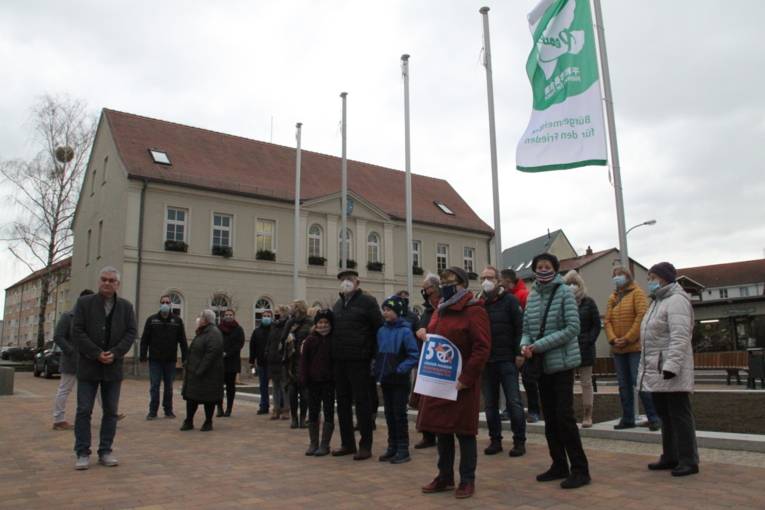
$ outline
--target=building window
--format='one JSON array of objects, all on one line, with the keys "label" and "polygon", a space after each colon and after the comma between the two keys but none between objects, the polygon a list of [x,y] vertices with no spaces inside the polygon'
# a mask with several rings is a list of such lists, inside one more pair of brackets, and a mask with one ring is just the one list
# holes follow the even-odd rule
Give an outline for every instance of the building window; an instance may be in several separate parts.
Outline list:
[{"label": "building window", "polygon": [[749,292],[749,288],[747,287],[740,287],[739,291],[740,295],[740,297],[749,297],[750,293]]},{"label": "building window", "polygon": [[380,238],[378,234],[372,231],[368,236],[367,249],[368,247],[368,262],[375,263],[380,262]]},{"label": "building window", "polygon": [[353,238],[351,229],[347,227],[346,231],[347,243],[344,248],[343,244],[342,233],[338,234],[339,249],[338,252],[340,256],[340,260],[342,260],[344,254],[347,259],[352,259],[353,255],[353,244],[352,240]]},{"label": "building window", "polygon": [[438,201],[434,201],[434,204],[444,213],[449,215],[453,215],[455,214],[447,205],[442,202]]},{"label": "building window", "polygon": [[224,294],[217,294],[212,297],[210,308],[215,313],[216,319],[216,324],[220,323],[224,313],[230,306],[230,301],[228,297]]},{"label": "building window", "polygon": [[437,266],[437,270],[439,274],[448,267],[448,253],[449,249],[448,245],[444,244],[438,244],[436,252]]},{"label": "building window", "polygon": [[102,183],[100,184],[104,185],[106,183],[107,175],[108,162],[109,160],[108,156],[104,156],[104,162],[102,176]]},{"label": "building window", "polygon": [[97,260],[101,258],[102,250],[103,224],[103,220],[99,220],[98,228],[97,247],[97,256],[96,258]]},{"label": "building window", "polygon": [[308,236],[308,257],[322,257],[322,230],[320,226],[314,223],[309,229]]},{"label": "building window", "polygon": [[95,192],[95,187],[97,171],[95,168],[92,170],[91,187],[91,196],[93,196]]},{"label": "building window", "polygon": [[183,298],[181,294],[177,292],[169,292],[168,295],[170,298],[170,302],[171,312],[175,317],[183,318],[183,306],[184,302]]},{"label": "building window", "polygon": [[90,264],[91,244],[92,232],[89,228],[87,232],[86,247],[86,266]]},{"label": "building window", "polygon": [[256,223],[256,252],[265,251],[275,252],[274,238],[275,226],[275,222],[272,220],[258,219]]},{"label": "building window", "polygon": [[469,273],[473,273],[474,269],[475,249],[471,247],[464,247],[464,251],[463,266],[464,270]]},{"label": "building window", "polygon": [[719,297],[720,299],[724,299],[728,298],[728,290],[726,289],[719,289]]},{"label": "building window", "polygon": [[186,242],[186,230],[187,210],[173,207],[168,207],[166,214],[166,236],[165,240],[172,241],[177,241]]},{"label": "building window", "polygon": [[214,213],[213,218],[212,234],[213,246],[232,247],[232,228],[233,218],[231,215]]},{"label": "building window", "polygon": [[255,327],[259,327],[264,311],[273,311],[273,305],[269,299],[264,297],[260,297],[255,303],[254,312],[254,321]]},{"label": "building window", "polygon": [[413,267],[421,267],[421,249],[422,243],[418,240],[414,240],[412,243],[412,251]]}]

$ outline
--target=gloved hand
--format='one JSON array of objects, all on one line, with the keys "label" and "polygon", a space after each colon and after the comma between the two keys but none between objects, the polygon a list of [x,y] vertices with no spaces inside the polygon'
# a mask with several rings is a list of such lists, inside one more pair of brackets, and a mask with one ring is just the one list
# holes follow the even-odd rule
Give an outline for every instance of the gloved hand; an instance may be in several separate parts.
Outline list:
[{"label": "gloved hand", "polygon": [[666,370],[662,372],[663,378],[663,379],[668,380],[673,378],[677,375],[674,373]]}]

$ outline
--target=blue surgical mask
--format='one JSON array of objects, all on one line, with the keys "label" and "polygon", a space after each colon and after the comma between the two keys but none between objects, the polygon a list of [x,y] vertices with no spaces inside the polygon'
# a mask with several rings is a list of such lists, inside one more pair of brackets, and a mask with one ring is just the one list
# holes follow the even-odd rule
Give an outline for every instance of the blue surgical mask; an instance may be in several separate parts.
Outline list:
[{"label": "blue surgical mask", "polygon": [[627,282],[627,279],[625,275],[620,275],[613,276],[613,281],[616,287],[616,288],[620,288],[624,286]]},{"label": "blue surgical mask", "polygon": [[661,284],[657,281],[649,281],[647,285],[648,290],[651,295],[655,295],[656,292],[661,288]]},{"label": "blue surgical mask", "polygon": [[261,320],[261,324],[264,326],[270,326],[272,322],[272,318],[270,317],[263,317]]},{"label": "blue surgical mask", "polygon": [[164,314],[168,314],[170,311],[170,305],[165,303],[164,303],[160,305],[160,313]]},{"label": "blue surgical mask", "polygon": [[452,283],[450,284],[444,284],[440,286],[441,294],[442,298],[447,301],[456,294],[457,290],[457,283]]}]

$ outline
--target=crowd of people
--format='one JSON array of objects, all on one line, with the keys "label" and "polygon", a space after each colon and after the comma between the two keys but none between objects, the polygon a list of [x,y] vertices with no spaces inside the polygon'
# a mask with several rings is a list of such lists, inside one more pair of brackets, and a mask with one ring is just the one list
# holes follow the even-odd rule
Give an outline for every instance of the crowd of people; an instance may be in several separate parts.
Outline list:
[{"label": "crowd of people", "polygon": [[[551,466],[536,477],[539,482],[559,480],[562,488],[573,489],[591,483],[589,465],[582,445],[574,409],[574,384],[577,373],[582,386],[582,428],[593,426],[592,370],[596,341],[601,330],[601,314],[576,270],[561,276],[557,257],[544,252],[533,259],[534,282],[530,290],[513,271],[488,266],[480,273],[480,292],[472,293],[469,276],[461,267],[448,267],[439,276],[427,275],[421,284],[422,314],[415,314],[406,290],[387,298],[381,303],[360,287],[359,273],[349,269],[338,273],[340,296],[331,309],[308,308],[302,299],[264,312],[249,341],[249,365],[259,381],[260,403],[257,414],[290,421],[290,428],[308,430],[307,456],[350,456],[359,461],[371,458],[380,390],[387,429],[387,446],[377,460],[397,464],[411,461],[408,407],[417,409],[416,429],[423,435],[413,448],[437,447],[437,476],[421,489],[424,494],[454,490],[458,499],[474,495],[480,411],[482,394],[489,440],[483,454],[495,455],[503,451],[501,394],[513,436],[509,457],[526,455],[526,423],[543,419]],[[617,371],[623,416],[615,428],[636,427],[633,387],[638,386],[651,430],[661,429],[663,454],[650,470],[671,470],[674,477],[697,473],[699,463],[689,394],[693,391],[692,308],[671,264],[662,261],[648,271],[650,303],[626,267],[613,270],[614,291],[608,301],[604,323]],[[105,466],[119,465],[112,448],[117,423],[123,360],[138,335],[133,305],[118,296],[120,271],[108,266],[100,272],[97,292],[83,291],[72,312],[63,315],[56,328],[55,341],[62,349],[62,376],[55,402],[54,430],[74,429],[77,470],[89,469],[91,453],[91,414],[98,394],[103,410],[97,459]],[[213,431],[213,419],[232,416],[246,335],[230,308],[219,319],[211,309],[202,310],[196,318],[195,336],[188,344],[182,319],[172,313],[169,296],[160,296],[159,312],[147,318],[140,340],[140,359],[149,363],[149,420],[157,420],[160,402],[166,418],[174,418],[173,385],[179,351],[184,375],[181,394],[187,405],[180,431],[193,431],[195,415],[201,404],[205,413],[201,431]],[[456,382],[457,398],[452,400],[412,392],[420,352],[430,333],[446,337],[460,352],[463,366]],[[77,382],[77,409],[74,427],[64,421],[65,400]],[[331,451],[336,409],[340,436],[339,447]],[[454,468],[457,443],[459,447],[459,484],[455,484]],[[526,390],[527,413],[521,396],[520,381]]]}]

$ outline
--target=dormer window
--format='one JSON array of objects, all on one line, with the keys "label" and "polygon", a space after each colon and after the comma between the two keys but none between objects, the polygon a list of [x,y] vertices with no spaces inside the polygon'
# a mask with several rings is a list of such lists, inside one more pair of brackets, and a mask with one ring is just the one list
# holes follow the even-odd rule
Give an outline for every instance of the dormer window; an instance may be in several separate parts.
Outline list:
[{"label": "dormer window", "polygon": [[455,214],[447,205],[442,202],[438,201],[434,201],[434,204],[444,213],[450,215],[455,215]]},{"label": "dormer window", "polygon": [[169,157],[167,153],[161,150],[157,149],[149,149],[149,152],[154,162],[155,163],[170,166],[171,162]]}]

